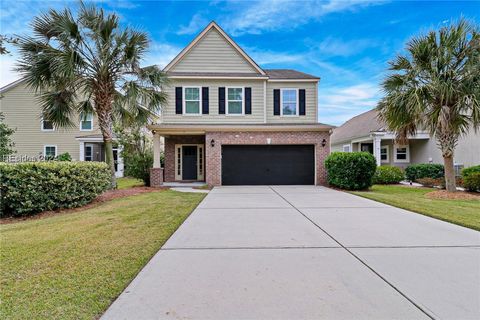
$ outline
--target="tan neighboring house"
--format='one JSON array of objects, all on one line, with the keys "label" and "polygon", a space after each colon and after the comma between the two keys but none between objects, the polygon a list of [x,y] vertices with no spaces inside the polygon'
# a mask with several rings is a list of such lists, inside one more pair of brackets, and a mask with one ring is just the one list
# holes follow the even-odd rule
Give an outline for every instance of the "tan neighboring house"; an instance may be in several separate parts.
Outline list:
[{"label": "tan neighboring house", "polygon": [[[211,23],[163,69],[171,79],[171,86],[167,89],[169,96],[167,104],[163,106],[160,121],[149,126],[154,136],[154,167],[152,171],[152,185],[159,185],[163,182],[186,181],[204,181],[210,185],[303,184],[324,184],[326,175],[323,163],[329,151],[330,126],[318,122],[318,112],[317,93],[319,78],[294,70],[264,70],[244,52],[215,22]],[[165,168],[160,168],[160,137],[165,137]]]},{"label": "tan neighboring house", "polygon": [[[62,128],[56,128],[49,122],[43,120],[40,106],[36,94],[25,85],[24,81],[20,79],[0,89],[0,111],[5,117],[5,123],[11,128],[16,130],[12,137],[15,144],[16,153],[4,161],[14,162],[31,160],[36,161],[49,157],[54,157],[68,152],[74,161],[104,161],[105,157],[103,141],[96,119],[93,115],[87,115],[83,120],[78,115],[78,124],[73,128],[66,129]],[[115,164],[117,177],[122,177],[124,168],[119,147],[114,149]]]},{"label": "tan neighboring house", "polygon": [[[385,124],[377,119],[378,112],[373,109],[350,119],[341,126],[334,129],[331,139],[331,151],[342,151],[347,152],[366,151],[372,153],[376,158],[378,165],[392,165],[400,167],[405,167],[410,164],[427,163],[438,163],[443,164],[443,158],[434,138],[431,138],[427,132],[419,132],[414,136],[409,137],[407,145],[400,145],[395,143],[395,135],[387,130]],[[471,130],[468,134],[462,137],[459,141],[455,152],[454,159],[457,174],[459,174],[461,168],[480,164],[480,134]]]}]

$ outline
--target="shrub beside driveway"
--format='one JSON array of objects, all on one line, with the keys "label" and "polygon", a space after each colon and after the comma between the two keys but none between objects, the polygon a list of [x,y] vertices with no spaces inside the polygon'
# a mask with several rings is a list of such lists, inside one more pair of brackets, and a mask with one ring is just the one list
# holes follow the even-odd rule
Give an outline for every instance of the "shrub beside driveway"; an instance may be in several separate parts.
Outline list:
[{"label": "shrub beside driveway", "polygon": [[203,198],[205,194],[193,193],[183,193],[167,190],[112,200],[90,209],[41,219],[2,225],[0,227],[1,247],[0,282],[0,316],[5,319],[91,319],[100,316],[184,220]]},{"label": "shrub beside driveway", "polygon": [[422,214],[435,218],[480,231],[480,200],[431,199],[425,195],[434,191],[428,188],[419,188],[403,186],[387,185],[375,185],[368,191],[356,191],[352,193],[363,197]]}]

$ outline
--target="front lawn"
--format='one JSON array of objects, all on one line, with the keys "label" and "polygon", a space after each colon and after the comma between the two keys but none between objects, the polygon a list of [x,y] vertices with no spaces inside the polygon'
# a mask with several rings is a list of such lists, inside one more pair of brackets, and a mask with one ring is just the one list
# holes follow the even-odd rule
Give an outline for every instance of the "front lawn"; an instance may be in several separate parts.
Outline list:
[{"label": "front lawn", "polygon": [[144,186],[144,184],[142,180],[130,177],[123,177],[121,178],[117,178],[117,189],[125,189],[140,186]]},{"label": "front lawn", "polygon": [[0,319],[91,319],[100,316],[206,195],[198,193],[183,193],[167,190],[163,190],[113,200],[91,209],[40,219],[1,225],[0,230],[1,243],[0,254]]},{"label": "front lawn", "polygon": [[356,191],[352,193],[363,197],[415,212],[463,226],[477,230],[480,230],[480,201],[476,200],[451,200],[429,199],[425,195],[434,190],[429,188],[419,188],[403,186],[385,185],[375,185],[368,191]]}]

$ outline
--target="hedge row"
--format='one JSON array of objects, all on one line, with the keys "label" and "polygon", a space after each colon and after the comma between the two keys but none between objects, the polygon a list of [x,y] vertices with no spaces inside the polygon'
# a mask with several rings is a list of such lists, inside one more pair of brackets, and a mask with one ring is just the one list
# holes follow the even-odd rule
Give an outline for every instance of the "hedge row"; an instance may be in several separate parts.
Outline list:
[{"label": "hedge row", "polygon": [[87,204],[108,188],[110,184],[110,171],[106,163],[94,162],[33,162],[13,164],[0,163],[0,216],[15,216],[30,215],[48,210],[77,207]]},{"label": "hedge row", "polygon": [[367,152],[334,152],[325,159],[325,166],[327,170],[327,178],[330,185],[340,188],[350,190],[357,190],[368,189],[372,184],[372,178],[376,171],[376,161],[373,155]]},{"label": "hedge row", "polygon": [[419,179],[428,178],[435,179],[439,179],[444,177],[444,166],[441,164],[414,164],[408,166],[405,170],[405,176],[407,180],[412,181],[416,181]]},{"label": "hedge row", "polygon": [[373,183],[376,184],[397,184],[403,180],[404,180],[404,175],[403,170],[399,168],[394,166],[384,165],[385,166],[381,166],[377,167],[375,174],[373,178]]},{"label": "hedge row", "polygon": [[475,191],[480,192],[480,165],[476,165],[478,166],[467,167],[469,168],[464,168],[462,171],[463,186],[469,191]]}]

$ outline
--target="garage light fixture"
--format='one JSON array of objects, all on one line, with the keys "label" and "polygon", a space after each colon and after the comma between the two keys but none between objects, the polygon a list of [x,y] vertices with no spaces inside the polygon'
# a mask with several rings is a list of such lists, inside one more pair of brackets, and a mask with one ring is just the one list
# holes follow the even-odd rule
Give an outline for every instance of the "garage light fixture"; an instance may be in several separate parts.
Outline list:
[{"label": "garage light fixture", "polygon": [[325,148],[327,141],[326,143],[326,139],[323,139],[321,144],[323,148],[324,146]]},{"label": "garage light fixture", "polygon": [[215,141],[213,138],[210,142],[211,147],[214,147],[215,145]]}]

